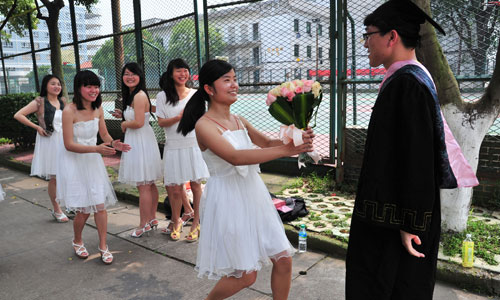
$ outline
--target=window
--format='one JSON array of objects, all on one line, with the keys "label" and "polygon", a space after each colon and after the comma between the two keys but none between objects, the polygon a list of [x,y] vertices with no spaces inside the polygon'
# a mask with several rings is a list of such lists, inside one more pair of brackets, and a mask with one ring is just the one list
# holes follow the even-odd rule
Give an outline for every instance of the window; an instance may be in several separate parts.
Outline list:
[{"label": "window", "polygon": [[259,51],[259,47],[255,47],[254,49],[253,47],[253,64],[256,66],[260,64]]},{"label": "window", "polygon": [[322,59],[323,53],[322,55],[323,50],[322,47],[319,47],[318,50],[318,58],[321,59]]},{"label": "window", "polygon": [[13,42],[7,42],[5,41],[2,43],[3,47],[8,48],[13,48]]},{"label": "window", "polygon": [[306,33],[310,35],[311,35],[311,22],[306,22]]},{"label": "window", "polygon": [[235,43],[235,27],[232,26],[228,28],[229,43],[231,44]]},{"label": "window", "polygon": [[21,45],[22,48],[31,48],[30,45],[30,43],[24,42],[22,42]]},{"label": "window", "polygon": [[253,82],[256,83],[260,82],[260,70],[255,70],[253,73]]},{"label": "window", "polygon": [[30,61],[32,59],[30,54],[27,54],[22,56],[22,60]]},{"label": "window", "polygon": [[299,21],[298,19],[294,19],[294,32],[299,32]]},{"label": "window", "polygon": [[253,26],[252,30],[253,32],[253,39],[254,41],[259,40],[260,40],[259,33],[259,25],[258,23],[254,23]]},{"label": "window", "polygon": [[307,58],[311,58],[312,56],[312,48],[311,46],[307,46]]},{"label": "window", "polygon": [[321,24],[317,24],[318,28],[317,26],[317,31],[319,36],[322,36],[322,25]]},{"label": "window", "polygon": [[34,33],[33,31],[33,36],[37,38],[39,37],[39,32],[35,31]]},{"label": "window", "polygon": [[299,46],[300,45],[296,44],[294,46],[294,55],[295,57],[299,57],[300,53],[299,55]]},{"label": "window", "polygon": [[35,44],[35,49],[40,49],[40,43],[35,43],[34,46]]},{"label": "window", "polygon": [[241,26],[240,24],[240,38],[241,42],[246,42],[248,39],[248,29],[246,24],[242,24]]},{"label": "window", "polygon": [[45,37],[49,37],[49,32],[45,32]]}]

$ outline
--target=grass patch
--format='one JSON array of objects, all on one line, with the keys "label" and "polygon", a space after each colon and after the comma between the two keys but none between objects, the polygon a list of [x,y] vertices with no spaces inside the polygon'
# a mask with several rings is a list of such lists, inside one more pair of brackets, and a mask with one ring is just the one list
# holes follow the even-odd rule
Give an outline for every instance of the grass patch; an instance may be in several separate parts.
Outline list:
[{"label": "grass patch", "polygon": [[303,180],[307,189],[311,192],[316,193],[327,194],[332,191],[333,191],[335,184],[334,178],[331,172],[330,172],[325,176],[319,176],[314,172],[304,178]]},{"label": "grass patch", "polygon": [[283,187],[281,191],[282,192],[287,189],[299,189],[303,187],[304,183],[303,179],[301,177],[297,177],[291,180],[285,185]]},{"label": "grass patch", "polygon": [[325,209],[320,212],[327,214],[335,212],[334,211],[330,209]]},{"label": "grass patch", "polygon": [[0,145],[9,144],[11,143],[11,140],[7,138],[1,137],[0,140]]},{"label": "grass patch", "polygon": [[462,243],[466,236],[466,234],[471,234],[474,242],[474,250],[475,256],[480,258],[490,265],[498,265],[499,263],[493,256],[500,254],[500,224],[488,224],[481,220],[471,220],[470,217],[467,223],[467,228],[464,232],[458,233],[451,232],[443,233],[441,239],[444,254],[450,256],[461,255],[461,251]]},{"label": "grass patch", "polygon": [[327,226],[323,223],[318,221],[318,222],[313,223],[314,226],[318,228],[323,228]]},{"label": "grass patch", "polygon": [[327,217],[326,218],[333,220],[339,219],[339,216],[334,214],[329,214],[325,216]]}]

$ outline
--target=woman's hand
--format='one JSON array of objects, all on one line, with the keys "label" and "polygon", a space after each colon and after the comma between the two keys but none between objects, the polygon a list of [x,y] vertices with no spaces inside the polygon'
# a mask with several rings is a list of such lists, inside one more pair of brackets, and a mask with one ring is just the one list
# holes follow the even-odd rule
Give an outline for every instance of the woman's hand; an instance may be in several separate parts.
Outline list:
[{"label": "woman's hand", "polygon": [[179,121],[182,119],[183,113],[184,110],[182,110],[177,117]]},{"label": "woman's hand", "polygon": [[40,135],[46,137],[50,135],[40,126],[37,126],[36,131],[37,129],[37,131]]},{"label": "woman's hand", "polygon": [[117,140],[113,140],[111,143],[116,150],[124,152],[128,152],[131,148],[132,147],[128,144],[122,143],[118,138]]},{"label": "woman's hand", "polygon": [[309,127],[305,130],[307,131],[303,131],[302,136],[302,138],[305,144],[307,142],[312,144],[314,139],[315,135],[310,127]]},{"label": "woman's hand", "polygon": [[117,108],[115,108],[114,113],[110,114],[114,117],[120,119],[122,118],[122,110]]},{"label": "woman's hand", "polygon": [[126,122],[128,121],[125,121],[121,123],[121,129],[123,133],[125,133],[127,129]]},{"label": "woman's hand", "polygon": [[108,142],[109,143],[103,143],[97,146],[96,152],[100,153],[102,155],[114,155],[116,152],[116,150],[110,146],[112,144]]}]

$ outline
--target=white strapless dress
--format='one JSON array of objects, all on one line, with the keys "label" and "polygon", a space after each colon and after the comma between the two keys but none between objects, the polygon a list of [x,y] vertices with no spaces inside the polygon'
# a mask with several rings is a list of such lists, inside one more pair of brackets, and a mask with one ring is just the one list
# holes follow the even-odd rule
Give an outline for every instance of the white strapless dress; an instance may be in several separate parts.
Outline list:
[{"label": "white strapless dress", "polygon": [[[218,279],[224,276],[241,277],[244,272],[259,271],[263,264],[270,264],[270,258],[276,259],[292,256],[295,251],[287,238],[280,218],[274,206],[267,188],[259,175],[260,171],[258,165],[235,166],[227,162],[207,149],[202,154],[210,172],[210,176],[204,189],[201,201],[201,231],[198,248],[196,266],[198,277],[208,276],[209,279]],[[251,149],[253,145],[246,131],[243,129],[234,131],[224,131],[222,136],[237,149]]]},{"label": "white strapless dress", "polygon": [[62,131],[62,110],[56,110],[54,114],[53,125],[54,130],[50,136],[44,137],[37,133],[36,136],[35,146],[33,156],[31,167],[31,176],[36,176],[48,179],[52,176],[56,175],[58,159],[57,152],[63,142]]},{"label": "white strapless dress", "polygon": [[[150,113],[146,111],[144,124],[141,128],[135,129],[127,128],[124,139],[124,143],[128,144],[132,147],[130,151],[122,153],[121,157],[118,180],[121,182],[136,185],[150,184],[157,180],[162,178],[163,174],[161,157],[157,141],[153,130],[149,123]],[[128,106],[124,113],[125,120],[135,120],[134,108]]]},{"label": "white strapless dress", "polygon": [[[67,210],[71,210],[86,213],[94,213],[103,210],[107,207],[116,203],[117,199],[107,173],[101,154],[97,153],[77,153],[66,150],[63,143],[60,150],[60,161],[57,172],[57,197],[61,206],[65,206]],[[92,120],[74,123],[73,128],[74,141],[79,144],[86,145],[96,145],[99,123],[99,119],[96,118]]]}]

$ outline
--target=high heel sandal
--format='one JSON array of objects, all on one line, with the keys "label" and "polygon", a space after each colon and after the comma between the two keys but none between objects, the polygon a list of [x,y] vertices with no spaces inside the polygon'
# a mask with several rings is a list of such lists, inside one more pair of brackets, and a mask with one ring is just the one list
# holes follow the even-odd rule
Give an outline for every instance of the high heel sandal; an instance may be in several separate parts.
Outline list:
[{"label": "high heel sandal", "polygon": [[79,247],[76,249],[74,249],[74,251],[77,257],[81,259],[87,259],[89,255],[89,254],[83,243],[81,244],[76,244],[73,240],[72,242],[72,246],[75,247]]},{"label": "high heel sandal", "polygon": [[151,228],[151,229],[156,230],[158,228],[159,222],[157,219],[153,219],[148,222]]},{"label": "high heel sandal", "polygon": [[69,219],[63,212],[59,213],[57,213],[54,211],[52,211],[52,215],[57,222],[60,223],[65,223],[69,221]]},{"label": "high heel sandal", "polygon": [[171,239],[175,241],[177,241],[179,240],[181,235],[179,234],[182,232],[183,228],[183,223],[181,222],[176,230],[175,225],[170,235]]},{"label": "high heel sandal", "polygon": [[173,222],[171,220],[166,227],[161,229],[161,233],[163,234],[170,235],[172,231],[173,230],[169,227],[173,226]]},{"label": "high heel sandal", "polygon": [[100,249],[99,245],[98,248],[99,252],[100,250],[101,256],[101,260],[102,260],[104,264],[108,265],[112,263],[113,261],[113,256],[109,250],[109,248],[107,245],[105,250]]},{"label": "high heel sandal", "polygon": [[140,238],[145,232],[149,237],[149,231],[151,231],[151,227],[149,223],[146,223],[144,227],[139,229],[135,229],[131,234],[131,237],[138,238]]},{"label": "high heel sandal", "polygon": [[198,240],[200,231],[200,224],[198,224],[196,228],[192,231],[189,232],[187,238],[186,236],[186,241],[189,242],[194,242]]},{"label": "high heel sandal", "polygon": [[[190,221],[193,220],[194,216],[194,210],[189,213],[183,213],[181,218],[184,226]],[[184,220],[184,217],[188,217],[188,219]]]}]

